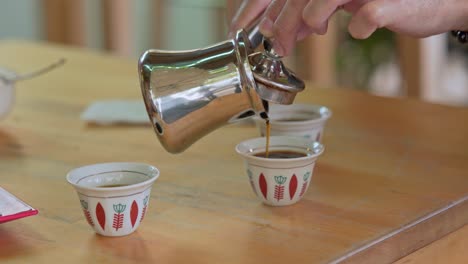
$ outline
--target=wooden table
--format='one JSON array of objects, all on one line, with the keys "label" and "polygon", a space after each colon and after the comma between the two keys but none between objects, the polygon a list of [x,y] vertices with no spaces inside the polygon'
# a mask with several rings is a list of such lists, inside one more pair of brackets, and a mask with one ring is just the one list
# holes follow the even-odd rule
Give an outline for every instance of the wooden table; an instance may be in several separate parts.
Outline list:
[{"label": "wooden table", "polygon": [[[382,263],[394,261],[464,226],[468,221],[468,110],[425,103],[413,100],[375,97],[360,91],[341,89],[320,89],[309,85],[307,90],[298,96],[297,101],[327,105],[333,110],[333,117],[327,125],[324,138],[325,154],[319,158],[312,180],[311,187],[303,200],[295,205],[281,208],[264,206],[254,197],[245,174],[241,158],[234,151],[235,145],[242,140],[258,136],[255,126],[244,123],[225,127],[212,133],[180,155],[168,154],[162,149],[150,126],[90,126],[79,120],[80,113],[93,101],[103,99],[141,99],[135,60],[124,59],[84,50],[41,44],[8,41],[0,43],[0,64],[20,72],[36,69],[61,57],[69,59],[65,66],[44,76],[17,84],[17,101],[13,112],[0,123],[0,185],[40,210],[39,215],[0,225],[0,261],[10,263],[145,263],[321,263],[339,261],[354,263]],[[88,227],[75,192],[65,179],[66,172],[78,166],[108,161],[135,161],[153,164],[161,170],[161,176],[153,188],[150,208],[137,232],[127,237],[109,238],[98,236]],[[454,240],[466,244],[465,236]]]}]

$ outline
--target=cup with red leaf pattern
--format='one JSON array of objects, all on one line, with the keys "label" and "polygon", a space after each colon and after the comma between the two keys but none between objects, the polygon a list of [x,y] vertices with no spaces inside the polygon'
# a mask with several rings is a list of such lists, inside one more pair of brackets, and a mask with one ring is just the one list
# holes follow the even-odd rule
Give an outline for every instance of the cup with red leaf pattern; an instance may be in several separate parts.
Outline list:
[{"label": "cup with red leaf pattern", "polygon": [[130,234],[136,230],[140,224],[148,210],[151,189],[154,182],[159,176],[159,169],[150,165],[139,163],[125,163],[105,163],[90,165],[74,169],[68,173],[67,180],[77,191],[83,213],[87,222],[98,234],[106,236],[124,236]]},{"label": "cup with red leaf pattern", "polygon": [[[318,142],[313,142],[306,138],[290,136],[272,136],[270,139],[269,152],[270,156],[267,158],[263,157],[266,150],[266,139],[262,137],[243,141],[236,146],[236,152],[243,157],[246,171],[250,184],[255,194],[263,203],[273,206],[284,206],[293,204],[299,201],[305,194],[310,184],[315,164],[318,157],[323,153],[324,149],[323,145]],[[286,153],[286,156],[280,157],[272,157],[277,153]]]}]

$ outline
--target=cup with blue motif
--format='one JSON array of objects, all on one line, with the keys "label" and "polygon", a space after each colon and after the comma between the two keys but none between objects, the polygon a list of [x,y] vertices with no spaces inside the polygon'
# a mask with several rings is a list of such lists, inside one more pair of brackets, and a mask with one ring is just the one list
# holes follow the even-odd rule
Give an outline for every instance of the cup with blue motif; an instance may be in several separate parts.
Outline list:
[{"label": "cup with blue motif", "polygon": [[116,162],[114,163],[103,163],[88,165],[74,169],[68,173],[67,178],[68,182],[74,187],[77,192],[82,211],[86,221],[94,230],[97,233],[104,236],[123,236],[131,234],[137,229],[147,213],[150,200],[152,186],[159,176],[159,170],[155,167],[147,164],[127,162]]},{"label": "cup with blue motif", "polygon": [[253,191],[260,201],[267,205],[276,206],[285,206],[295,204],[303,198],[310,186],[315,165],[318,158],[324,151],[323,145],[318,142],[312,141],[303,137],[281,136],[271,136],[268,149],[266,149],[266,141],[264,137],[255,138],[243,141],[236,146],[236,151],[243,159],[247,176]]}]

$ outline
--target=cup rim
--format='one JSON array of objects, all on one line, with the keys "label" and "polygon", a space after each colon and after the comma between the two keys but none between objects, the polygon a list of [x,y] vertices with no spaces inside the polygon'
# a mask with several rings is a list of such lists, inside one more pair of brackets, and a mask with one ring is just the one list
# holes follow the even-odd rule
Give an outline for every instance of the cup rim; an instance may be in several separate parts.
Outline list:
[{"label": "cup rim", "polygon": [[[159,178],[160,172],[156,167],[148,164],[143,163],[131,162],[110,162],[108,163],[99,163],[87,165],[75,168],[68,172],[66,178],[69,184],[70,184],[76,188],[95,192],[99,192],[103,193],[106,192],[125,191],[133,189],[137,189],[151,184]],[[144,174],[149,177],[148,179],[134,184],[130,184],[125,186],[113,187],[91,187],[78,184],[77,181],[85,177],[93,175],[97,175],[101,173],[108,173],[111,172],[134,172]],[[82,174],[82,177],[76,176],[78,174]],[[77,179],[73,179],[73,177],[78,177]],[[141,171],[146,170],[146,173]],[[108,169],[113,167],[115,169]],[[92,171],[94,173],[88,173]]]},{"label": "cup rim", "polygon": [[[291,141],[296,143],[295,147],[303,147],[309,150],[311,155],[309,155],[302,157],[283,159],[274,159],[254,156],[250,153],[254,153],[250,147],[248,152],[243,150],[242,151],[242,147],[248,144],[252,144],[258,141],[265,142],[265,137],[258,137],[246,140],[243,141],[236,145],[235,149],[238,154],[248,159],[256,161],[273,161],[276,163],[289,163],[299,161],[304,161],[316,158],[322,154],[324,150],[324,145],[317,141],[311,141],[305,138],[292,136],[270,136],[270,146],[274,146],[274,143],[278,141]],[[259,149],[265,149],[265,145]]]},{"label": "cup rim", "polygon": [[[332,115],[332,111],[327,107],[322,105],[314,104],[294,104],[288,105],[279,105],[275,104],[270,106],[269,113],[273,116],[270,116],[270,125],[310,125],[323,122],[329,119]],[[309,119],[301,121],[279,121],[274,119],[274,114],[276,111],[286,111],[281,109],[277,108],[285,108],[290,110],[286,110],[290,112],[294,112],[302,109],[309,112],[318,113],[321,117],[314,119]],[[257,122],[264,121],[261,117],[254,117]]]}]

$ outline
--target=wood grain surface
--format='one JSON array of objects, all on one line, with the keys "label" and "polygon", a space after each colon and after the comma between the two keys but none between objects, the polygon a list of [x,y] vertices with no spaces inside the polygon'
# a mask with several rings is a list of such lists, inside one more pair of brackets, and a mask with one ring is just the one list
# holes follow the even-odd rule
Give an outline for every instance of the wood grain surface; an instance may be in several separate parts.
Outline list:
[{"label": "wood grain surface", "polygon": [[[259,135],[252,123],[245,122],[224,127],[203,138],[182,154],[172,155],[163,150],[150,126],[99,126],[86,124],[80,120],[80,113],[93,101],[107,99],[141,99],[136,60],[123,59],[92,51],[59,46],[3,40],[0,44],[0,64],[18,72],[33,70],[64,56],[68,61],[66,65],[36,79],[17,83],[17,95],[15,107],[6,120],[0,121],[0,185],[38,209],[39,215],[0,225],[0,263],[289,263],[324,263],[341,261],[351,263],[386,263],[395,261],[461,227],[468,222],[468,109],[430,104],[411,99],[377,97],[359,91],[342,88],[321,88],[309,83],[305,92],[298,96],[297,102],[327,105],[334,113],[327,125],[324,136],[325,152],[316,165],[311,185],[303,200],[292,206],[276,208],[262,205],[251,190],[241,159],[234,151],[235,144]],[[137,232],[122,238],[108,238],[95,235],[86,222],[74,189],[64,179],[68,171],[78,166],[109,161],[132,161],[148,163],[160,168],[161,176],[153,187],[149,210]]]}]

